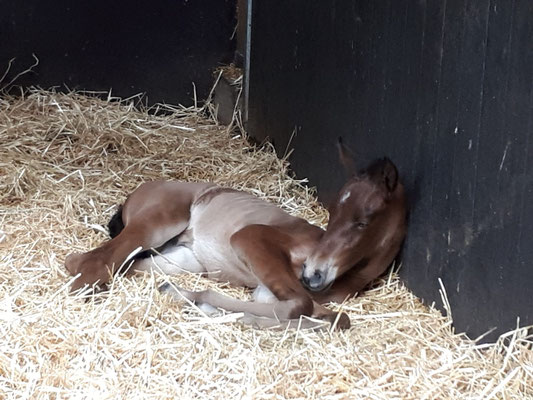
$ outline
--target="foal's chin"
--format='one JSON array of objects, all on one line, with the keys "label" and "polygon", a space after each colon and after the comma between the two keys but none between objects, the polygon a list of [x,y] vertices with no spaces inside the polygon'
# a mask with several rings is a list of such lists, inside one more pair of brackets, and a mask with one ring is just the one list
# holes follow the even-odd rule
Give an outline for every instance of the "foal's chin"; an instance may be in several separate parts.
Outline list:
[{"label": "foal's chin", "polygon": [[303,280],[300,280],[301,283],[303,287],[311,292],[316,293],[325,292],[331,288],[335,281],[336,280],[333,280],[325,286],[319,287],[314,288],[306,285]]}]

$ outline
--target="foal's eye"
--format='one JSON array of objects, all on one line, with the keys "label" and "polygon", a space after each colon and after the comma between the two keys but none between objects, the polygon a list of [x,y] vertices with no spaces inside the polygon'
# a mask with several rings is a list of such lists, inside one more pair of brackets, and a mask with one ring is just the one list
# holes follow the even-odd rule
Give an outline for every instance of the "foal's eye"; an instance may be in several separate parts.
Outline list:
[{"label": "foal's eye", "polygon": [[357,222],[356,223],[356,227],[359,229],[364,229],[368,227],[368,223],[367,222],[363,222],[359,221]]}]

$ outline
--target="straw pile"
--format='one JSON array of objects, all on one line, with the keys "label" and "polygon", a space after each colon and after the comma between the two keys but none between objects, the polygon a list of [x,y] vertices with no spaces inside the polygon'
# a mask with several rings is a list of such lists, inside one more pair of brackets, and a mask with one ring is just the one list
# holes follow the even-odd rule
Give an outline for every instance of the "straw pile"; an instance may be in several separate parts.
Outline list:
[{"label": "straw pile", "polygon": [[[36,90],[17,97],[0,97],[0,398],[186,399],[190,398],[309,399],[392,399],[533,398],[533,350],[525,329],[513,331],[494,345],[483,346],[453,333],[450,319],[423,305],[401,285],[394,273],[361,297],[340,306],[350,315],[353,326],[348,332],[256,330],[235,322],[232,314],[209,318],[191,306],[173,303],[155,289],[166,277],[148,275],[115,279],[111,292],[86,302],[68,294],[68,277],[63,267],[64,256],[73,251],[87,251],[106,239],[104,226],[117,203],[142,182],[160,178],[215,182],[250,191],[316,223],[325,224],[327,215],[303,183],[287,176],[287,163],[276,158],[270,147],[252,148],[241,135],[201,116],[206,109],[162,107],[168,114],[158,117],[136,108],[137,98],[121,101],[77,94],[61,94]],[[209,285],[233,296],[248,298],[247,290],[218,285],[191,275],[172,279],[191,288]]]}]

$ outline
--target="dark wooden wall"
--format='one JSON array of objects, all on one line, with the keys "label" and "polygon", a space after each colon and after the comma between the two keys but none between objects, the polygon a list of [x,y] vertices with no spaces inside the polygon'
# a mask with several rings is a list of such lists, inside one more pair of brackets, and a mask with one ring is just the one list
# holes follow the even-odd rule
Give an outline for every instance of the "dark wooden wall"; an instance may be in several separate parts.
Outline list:
[{"label": "dark wooden wall", "polygon": [[403,254],[402,276],[413,291],[427,301],[441,305],[438,278],[442,279],[450,301],[456,329],[475,337],[494,327],[498,328],[488,339],[515,327],[518,315],[522,324],[533,324],[533,145],[533,0],[324,0],[316,3],[305,0],[253,0],[248,124],[250,133],[259,139],[270,137],[282,155],[293,132],[291,164],[299,177],[307,177],[325,200],[340,186],[344,178],[336,164],[335,139],[340,135],[353,148],[361,165],[374,157],[388,155],[397,163],[408,189],[411,206],[408,237]]},{"label": "dark wooden wall", "polygon": [[231,39],[236,23],[235,12],[236,0],[206,0],[202,1],[170,0],[141,1],[137,0],[89,1],[65,0],[0,0],[0,77],[11,59],[16,58],[8,75],[4,80],[4,84],[33,63],[32,52],[39,58],[39,64],[32,73],[23,76],[15,82],[22,86],[36,85],[46,88],[53,86],[75,89],[112,91],[114,95],[126,97],[139,93],[147,93],[149,103],[159,102],[192,104],[194,95],[192,82],[196,83],[197,97],[204,100],[213,84],[212,70],[222,64],[232,61],[235,44]]}]

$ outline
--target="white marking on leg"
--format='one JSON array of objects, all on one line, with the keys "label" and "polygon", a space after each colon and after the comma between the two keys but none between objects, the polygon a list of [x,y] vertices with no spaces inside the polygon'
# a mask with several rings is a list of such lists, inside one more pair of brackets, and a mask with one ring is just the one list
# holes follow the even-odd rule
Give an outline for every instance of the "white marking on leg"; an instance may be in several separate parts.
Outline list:
[{"label": "white marking on leg", "polygon": [[199,262],[192,251],[188,248],[184,246],[177,246],[166,251],[162,254],[147,258],[138,260],[134,263],[133,267],[135,271],[154,271],[171,275],[175,275],[186,272],[199,273],[206,272],[206,270]]},{"label": "white marking on leg", "polygon": [[271,304],[277,301],[277,299],[273,293],[265,286],[261,285],[258,285],[256,289],[254,291],[252,295],[252,298],[257,302],[262,303],[266,303]]}]

